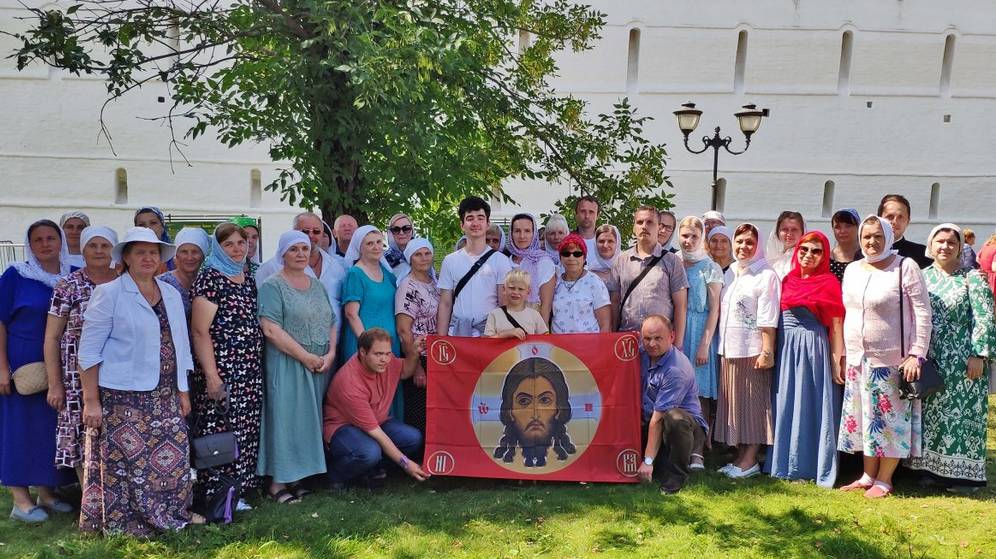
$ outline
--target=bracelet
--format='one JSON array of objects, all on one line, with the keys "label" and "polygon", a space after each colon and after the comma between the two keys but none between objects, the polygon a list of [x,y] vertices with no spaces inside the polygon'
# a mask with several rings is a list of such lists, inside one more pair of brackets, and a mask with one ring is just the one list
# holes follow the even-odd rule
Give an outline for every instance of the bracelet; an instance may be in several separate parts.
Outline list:
[{"label": "bracelet", "polygon": [[409,463],[409,461],[406,456],[402,454],[398,462],[398,464],[403,470],[407,470],[407,467]]}]

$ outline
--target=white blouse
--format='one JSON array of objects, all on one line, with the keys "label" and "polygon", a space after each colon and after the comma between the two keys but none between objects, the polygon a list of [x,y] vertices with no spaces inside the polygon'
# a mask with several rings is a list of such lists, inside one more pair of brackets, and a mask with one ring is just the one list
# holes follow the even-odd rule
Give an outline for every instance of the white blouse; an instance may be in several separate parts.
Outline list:
[{"label": "white blouse", "polygon": [[566,281],[558,274],[553,301],[553,313],[551,321],[551,333],[598,333],[600,329],[595,315],[595,311],[610,304],[609,293],[603,281],[590,271],[586,271],[577,281]]},{"label": "white blouse", "polygon": [[760,354],[762,350],[761,328],[777,328],[780,316],[780,295],[781,283],[776,273],[765,260],[761,259],[737,274],[735,263],[726,273],[724,288],[722,292],[721,312],[719,330],[719,354],[727,358],[753,357]]}]

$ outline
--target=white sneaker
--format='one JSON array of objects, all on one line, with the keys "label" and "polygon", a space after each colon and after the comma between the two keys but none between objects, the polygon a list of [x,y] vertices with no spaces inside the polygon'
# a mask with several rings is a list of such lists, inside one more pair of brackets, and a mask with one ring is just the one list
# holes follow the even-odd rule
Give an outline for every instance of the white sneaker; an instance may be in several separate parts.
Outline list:
[{"label": "white sneaker", "polygon": [[738,478],[742,474],[742,470],[738,466],[730,464],[723,468],[725,469],[720,470],[725,476],[732,478]]},{"label": "white sneaker", "polygon": [[253,507],[246,502],[242,499],[239,499],[235,510],[240,512],[253,510]]},{"label": "white sneaker", "polygon": [[736,471],[732,471],[726,475],[734,479],[746,479],[758,475],[760,472],[760,468],[758,463],[744,471],[736,466]]},{"label": "white sneaker", "polygon": [[720,473],[727,474],[732,469],[737,467],[732,464],[733,463],[729,463],[724,466],[716,470]]}]

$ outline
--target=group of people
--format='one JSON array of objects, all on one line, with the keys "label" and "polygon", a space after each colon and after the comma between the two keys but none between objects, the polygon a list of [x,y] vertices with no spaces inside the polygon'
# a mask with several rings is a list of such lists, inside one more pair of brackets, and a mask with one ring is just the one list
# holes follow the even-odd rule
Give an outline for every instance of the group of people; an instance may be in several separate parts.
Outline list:
[{"label": "group of people", "polygon": [[[491,223],[491,208],[482,198],[466,197],[457,209],[463,239],[435,270],[436,250],[407,214],[393,215],[383,230],[343,214],[330,226],[312,212],[298,214],[267,261],[259,255],[260,226],[242,215],[207,231],[184,227],[171,239],[161,210],[141,207],[123,238],[79,212],[66,213],[58,223],[42,219],[27,228],[24,259],[0,276],[0,481],[13,495],[12,519],[35,523],[72,510],[55,489],[77,480],[82,488],[81,531],[146,535],[204,521],[204,507],[234,486],[242,496],[258,488],[278,503],[296,503],[310,493],[308,479],[324,473],[332,487],[379,484],[394,466],[420,482],[430,476],[418,461],[426,424],[426,335],[524,338],[528,335],[635,331],[641,340],[642,414],[645,449],[641,478],[659,477],[664,493],[679,492],[693,470],[705,469],[705,452],[715,444],[735,449],[735,456],[719,471],[734,479],[766,473],[776,478],[813,480],[829,488],[837,483],[838,451],[863,454],[863,474],[840,489],[861,490],[870,498],[888,496],[899,461],[924,474],[924,482],[965,491],[985,484],[988,363],[996,351],[994,305],[996,234],[969,260],[969,232],[949,223],[936,226],[923,246],[904,237],[911,211],[906,198],[888,194],[874,215],[864,218],[851,208],[832,215],[834,244],[796,212],[782,212],[767,239],[750,222],[732,226],[716,211],[677,220],[674,213],[644,206],[634,211],[631,236],[599,221],[600,203],[588,195],[576,200],[573,231],[564,216],[513,215],[507,232]],[[229,463],[192,470],[191,447],[197,439],[232,433],[239,449]],[[919,400],[902,399],[899,385],[916,378],[927,358],[935,362],[947,389]],[[21,395],[12,380],[42,366],[48,390]]]}]

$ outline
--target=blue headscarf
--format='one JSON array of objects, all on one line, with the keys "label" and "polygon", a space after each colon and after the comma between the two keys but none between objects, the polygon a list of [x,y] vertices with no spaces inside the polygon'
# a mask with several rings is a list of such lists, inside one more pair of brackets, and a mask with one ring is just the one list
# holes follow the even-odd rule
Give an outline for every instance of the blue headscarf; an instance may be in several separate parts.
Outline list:
[{"label": "blue headscarf", "polygon": [[[165,216],[160,208],[153,206],[143,206],[136,211],[134,215],[135,218],[142,213],[154,213],[160,221],[163,227],[163,231],[160,237],[161,241],[168,244],[172,244],[172,241],[167,229],[165,221]],[[175,262],[173,258],[166,261],[166,266],[167,270],[175,270]],[[137,222],[133,224],[137,226]]]},{"label": "blue headscarf", "polygon": [[217,232],[217,227],[215,233],[210,236],[211,244],[210,253],[204,262],[204,266],[218,271],[228,277],[233,277],[242,274],[245,270],[245,257],[240,261],[236,261],[229,257],[219,243],[216,236]]}]

